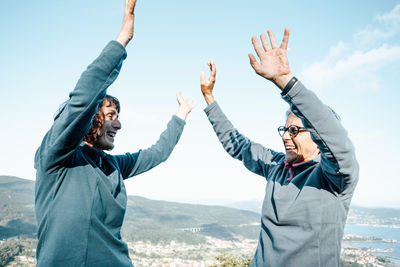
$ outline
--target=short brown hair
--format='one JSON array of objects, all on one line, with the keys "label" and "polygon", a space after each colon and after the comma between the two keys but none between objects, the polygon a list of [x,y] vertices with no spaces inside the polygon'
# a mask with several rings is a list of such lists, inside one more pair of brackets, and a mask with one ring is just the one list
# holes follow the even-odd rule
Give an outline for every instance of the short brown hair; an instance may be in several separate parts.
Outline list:
[{"label": "short brown hair", "polygon": [[105,117],[102,111],[102,107],[105,106],[113,106],[113,104],[116,108],[118,113],[120,112],[120,103],[118,99],[117,98],[110,95],[106,95],[102,102],[99,104],[97,112],[93,118],[91,127],[86,135],[84,139],[85,142],[92,144],[96,143],[100,135],[100,130],[104,123],[105,119]]}]

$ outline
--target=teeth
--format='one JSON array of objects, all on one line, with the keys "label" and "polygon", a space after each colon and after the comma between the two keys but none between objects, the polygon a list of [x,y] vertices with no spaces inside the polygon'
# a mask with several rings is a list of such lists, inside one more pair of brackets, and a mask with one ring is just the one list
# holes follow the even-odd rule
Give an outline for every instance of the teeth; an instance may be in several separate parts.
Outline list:
[{"label": "teeth", "polygon": [[115,133],[112,132],[108,132],[108,135],[112,137],[115,137]]}]

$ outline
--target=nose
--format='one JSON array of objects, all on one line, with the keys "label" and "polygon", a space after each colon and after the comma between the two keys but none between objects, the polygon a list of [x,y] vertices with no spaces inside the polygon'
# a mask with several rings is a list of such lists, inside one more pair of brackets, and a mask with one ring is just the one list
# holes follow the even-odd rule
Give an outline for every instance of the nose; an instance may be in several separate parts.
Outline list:
[{"label": "nose", "polygon": [[291,138],[291,137],[288,130],[286,130],[282,136],[282,139],[285,140],[290,140]]},{"label": "nose", "polygon": [[120,123],[119,119],[114,119],[112,122],[112,127],[118,130],[120,130],[122,126],[121,125],[121,121]]}]

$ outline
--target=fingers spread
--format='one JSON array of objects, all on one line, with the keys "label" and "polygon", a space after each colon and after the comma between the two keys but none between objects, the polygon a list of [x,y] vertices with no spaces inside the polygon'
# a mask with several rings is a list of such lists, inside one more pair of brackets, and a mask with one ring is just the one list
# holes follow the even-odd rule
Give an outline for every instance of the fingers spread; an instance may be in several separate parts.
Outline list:
[{"label": "fingers spread", "polygon": [[287,50],[288,41],[289,39],[289,28],[285,28],[283,39],[280,47],[283,49]]},{"label": "fingers spread", "polygon": [[270,40],[272,49],[273,49],[278,47],[276,41],[275,37],[272,31],[273,30],[268,30],[267,32]]},{"label": "fingers spread", "polygon": [[267,40],[265,34],[261,34],[260,37],[261,41],[265,51],[268,51],[270,48]]},{"label": "fingers spread", "polygon": [[259,43],[257,38],[254,35],[252,38],[252,43],[256,53],[257,53],[258,57],[261,57],[263,52],[265,51],[261,48],[261,47]]}]

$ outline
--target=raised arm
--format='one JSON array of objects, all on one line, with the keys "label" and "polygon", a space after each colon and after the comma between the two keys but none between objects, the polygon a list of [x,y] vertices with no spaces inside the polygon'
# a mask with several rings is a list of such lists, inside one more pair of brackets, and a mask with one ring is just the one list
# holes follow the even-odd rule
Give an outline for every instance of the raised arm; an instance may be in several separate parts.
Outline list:
[{"label": "raised arm", "polygon": [[133,37],[134,31],[134,11],[136,3],[136,0],[125,0],[125,4],[123,20],[122,24],[121,29],[116,39],[117,43],[118,42],[125,47],[127,46],[127,45]]},{"label": "raised arm", "polygon": [[211,59],[208,63],[211,73],[209,78],[207,81],[204,72],[201,73],[201,90],[205,100],[208,105],[205,110],[204,110],[218,138],[226,152],[234,158],[242,161],[245,166],[251,171],[262,176],[267,177],[267,173],[270,165],[272,162],[276,162],[280,160],[284,157],[284,154],[275,152],[262,146],[261,144],[255,143],[240,133],[227,118],[215,100],[213,94],[213,89],[215,84],[216,72],[216,68],[214,63]]},{"label": "raised arm", "polygon": [[120,33],[117,38],[117,41],[111,41],[103,50],[97,59],[93,61],[82,74],[75,87],[65,104],[55,117],[54,122],[51,128],[44,138],[41,145],[36,154],[35,161],[35,167],[44,170],[54,169],[69,156],[72,151],[80,144],[90,127],[91,121],[97,110],[98,105],[105,97],[107,88],[114,82],[118,75],[123,61],[126,57],[126,52],[124,47],[131,39],[133,35],[133,12],[136,1],[126,0],[123,23]]},{"label": "raised arm", "polygon": [[147,171],[153,168],[168,159],[179,139],[183,131],[183,130],[187,116],[194,107],[193,100],[189,100],[182,97],[181,93],[177,93],[177,101],[179,106],[175,116],[173,115],[167,126],[167,129],[161,134],[159,139],[155,144],[148,148],[135,153],[128,153],[124,155],[115,156],[122,173],[124,179],[134,176]]},{"label": "raised arm", "polygon": [[261,35],[262,48],[256,37],[252,37],[252,42],[255,50],[259,58],[260,62],[259,64],[254,55],[249,53],[250,63],[257,74],[275,83],[282,91],[282,96],[285,101],[289,103],[291,109],[294,114],[301,119],[305,127],[310,133],[313,140],[318,146],[321,153],[321,162],[320,166],[325,178],[336,188],[337,192],[344,194],[352,193],[358,180],[358,174],[359,168],[355,156],[355,150],[344,128],[337,117],[329,107],[323,104],[321,100],[311,91],[307,89],[291,74],[286,53],[289,36],[289,29],[286,27],[281,47],[277,46],[272,30],[268,30],[271,47],[268,43],[264,34]]}]

